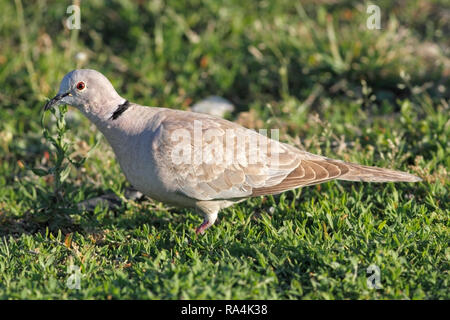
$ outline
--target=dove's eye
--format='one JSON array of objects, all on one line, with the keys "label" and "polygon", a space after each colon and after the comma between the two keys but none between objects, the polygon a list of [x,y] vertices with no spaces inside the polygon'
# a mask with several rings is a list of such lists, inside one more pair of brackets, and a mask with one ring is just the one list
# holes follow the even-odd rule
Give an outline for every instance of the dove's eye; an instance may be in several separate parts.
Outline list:
[{"label": "dove's eye", "polygon": [[78,82],[76,86],[77,89],[81,91],[82,90],[85,88],[85,83],[83,82]]}]

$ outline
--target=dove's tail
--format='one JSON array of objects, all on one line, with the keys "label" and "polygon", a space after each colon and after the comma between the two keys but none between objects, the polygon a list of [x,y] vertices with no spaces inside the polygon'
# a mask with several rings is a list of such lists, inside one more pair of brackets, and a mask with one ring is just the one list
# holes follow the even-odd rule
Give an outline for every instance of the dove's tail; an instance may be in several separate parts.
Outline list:
[{"label": "dove's tail", "polygon": [[317,159],[302,160],[296,169],[293,170],[281,183],[271,186],[258,188],[254,188],[252,195],[255,196],[271,194],[275,194],[300,187],[318,184],[334,179],[351,181],[372,182],[415,182],[423,180],[414,175],[404,172],[376,167],[366,166],[322,157]]},{"label": "dove's tail", "polygon": [[414,175],[405,172],[382,168],[377,167],[367,166],[357,164],[344,162],[343,164],[349,171],[345,173],[336,178],[342,180],[352,181],[373,182],[417,182],[422,180],[422,179]]}]

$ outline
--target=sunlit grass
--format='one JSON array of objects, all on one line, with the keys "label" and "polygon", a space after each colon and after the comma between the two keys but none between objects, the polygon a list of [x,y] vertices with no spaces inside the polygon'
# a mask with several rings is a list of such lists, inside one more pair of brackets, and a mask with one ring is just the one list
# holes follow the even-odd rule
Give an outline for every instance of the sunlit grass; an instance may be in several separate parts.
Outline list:
[{"label": "sunlit grass", "polygon": [[[57,1],[22,2],[18,0],[0,3],[0,179],[0,298],[193,299],[448,299],[449,217],[449,100],[448,17],[443,13],[444,1],[411,1],[401,5],[381,0],[382,30],[367,30],[365,5],[351,2],[295,5],[292,1],[190,1],[188,6],[181,1],[111,1],[107,8],[97,1],[82,2],[82,27],[76,36],[62,26],[67,4]],[[40,122],[45,99],[53,96],[64,73],[79,67],[98,69],[110,79],[119,93],[131,101],[146,105],[184,109],[208,95],[220,95],[232,101],[238,109],[229,118],[251,128],[280,128],[281,139],[309,151],[344,160],[408,171],[423,177],[423,182],[414,184],[367,184],[332,182],[275,196],[254,198],[221,212],[218,223],[198,238],[194,232],[202,218],[189,210],[170,208],[147,199],[123,203],[117,210],[98,206],[90,213],[76,207],[79,202],[110,192],[122,196],[128,185],[106,142],[89,121],[71,107],[65,115],[64,133],[51,116],[46,120],[47,137]],[[47,171],[67,163],[67,158],[82,160],[99,143],[80,168],[73,168],[62,178]],[[367,268],[374,263],[380,268],[380,290],[367,287]],[[67,288],[68,266],[80,267],[81,290]],[[59,164],[57,148],[51,144],[50,138],[61,138],[59,146],[69,146]]]}]

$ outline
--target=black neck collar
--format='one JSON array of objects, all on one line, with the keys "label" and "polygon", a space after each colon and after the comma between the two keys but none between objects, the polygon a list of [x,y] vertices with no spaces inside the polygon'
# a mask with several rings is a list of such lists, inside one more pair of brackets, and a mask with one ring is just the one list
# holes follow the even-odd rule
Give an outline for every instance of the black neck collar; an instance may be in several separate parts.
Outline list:
[{"label": "black neck collar", "polygon": [[131,103],[127,100],[125,100],[122,104],[118,105],[117,109],[114,111],[110,119],[112,120],[116,120],[119,117],[129,108],[130,104]]}]

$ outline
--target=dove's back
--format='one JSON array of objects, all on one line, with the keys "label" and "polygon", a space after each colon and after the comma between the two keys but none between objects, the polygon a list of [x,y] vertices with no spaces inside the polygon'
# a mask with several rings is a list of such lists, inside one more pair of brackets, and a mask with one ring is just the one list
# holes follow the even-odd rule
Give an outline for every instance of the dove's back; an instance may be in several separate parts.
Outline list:
[{"label": "dove's back", "polygon": [[[288,190],[320,183],[334,179],[374,182],[401,181],[412,182],[421,180],[417,177],[403,172],[380,168],[360,165],[331,159],[303,151],[286,144],[275,141],[227,120],[208,115],[170,109],[145,107],[133,104],[122,116],[118,118],[112,127],[104,133],[116,153],[119,163],[127,178],[134,187],[154,199],[180,206],[193,207],[197,201],[218,201],[227,200],[236,201],[243,198],[268,194],[276,194]],[[258,139],[269,145],[269,153],[259,154],[256,163],[244,163],[240,161],[214,161],[217,156],[213,151],[220,149],[230,152],[225,138],[230,131],[235,133],[232,139],[235,143],[233,152],[237,152],[238,140]],[[189,149],[189,158],[185,161],[174,160],[174,154],[180,151],[180,147],[185,151]],[[202,154],[202,161],[196,163],[195,156],[198,152]],[[182,140],[183,133],[191,138],[187,144]],[[214,132],[214,139],[208,140],[208,132]],[[246,150],[245,156],[250,157],[252,152]],[[195,126],[200,125],[200,129]]]}]

